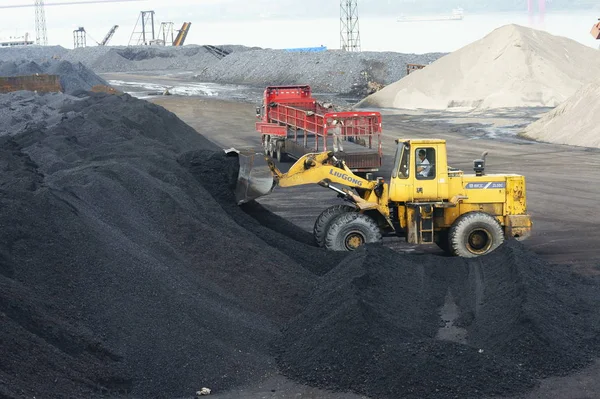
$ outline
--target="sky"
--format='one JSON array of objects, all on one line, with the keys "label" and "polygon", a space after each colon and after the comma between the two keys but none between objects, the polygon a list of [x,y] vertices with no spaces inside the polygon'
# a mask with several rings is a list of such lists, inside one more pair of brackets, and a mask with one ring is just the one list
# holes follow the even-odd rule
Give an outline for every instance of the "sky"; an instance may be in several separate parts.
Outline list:
[{"label": "sky", "polygon": [[[129,45],[140,11],[155,10],[156,30],[161,22],[173,22],[177,30],[185,22],[193,22],[186,44],[237,44],[273,48],[288,48],[325,46],[332,49],[340,48],[339,0],[142,0],[144,1],[45,7],[49,43],[73,49],[73,30],[84,27],[87,32],[87,45],[94,45],[102,39],[113,25],[120,25],[110,45]],[[375,16],[365,12],[361,13],[361,3],[365,9],[365,1],[359,1],[359,14],[361,46],[363,51],[392,51],[417,53],[453,51],[484,36],[492,30],[508,23],[516,23],[570,38],[597,49],[599,43],[588,33],[598,17],[584,11],[556,14],[548,13],[543,21],[537,16],[533,19],[524,12],[474,14],[465,9],[465,19],[461,21],[414,23],[399,23],[396,15]],[[0,9],[0,37],[21,36],[27,32],[35,38],[35,7]],[[34,0],[0,0],[0,6],[32,4]],[[53,2],[71,2],[76,0],[46,0],[47,5]],[[297,6],[301,17],[291,18],[296,11]],[[451,5],[448,10],[439,11],[446,14],[451,13]],[[384,4],[393,0],[379,0]],[[377,0],[369,0],[373,5]]]}]

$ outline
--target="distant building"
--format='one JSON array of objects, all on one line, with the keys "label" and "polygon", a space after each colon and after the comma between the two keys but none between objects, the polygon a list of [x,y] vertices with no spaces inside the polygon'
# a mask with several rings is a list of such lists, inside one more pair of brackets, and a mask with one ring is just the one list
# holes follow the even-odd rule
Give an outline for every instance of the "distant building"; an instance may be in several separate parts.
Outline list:
[{"label": "distant building", "polygon": [[16,37],[9,37],[8,39],[0,38],[0,47],[9,47],[20,46],[33,45],[35,41],[29,40],[29,35],[27,32],[24,36]]}]

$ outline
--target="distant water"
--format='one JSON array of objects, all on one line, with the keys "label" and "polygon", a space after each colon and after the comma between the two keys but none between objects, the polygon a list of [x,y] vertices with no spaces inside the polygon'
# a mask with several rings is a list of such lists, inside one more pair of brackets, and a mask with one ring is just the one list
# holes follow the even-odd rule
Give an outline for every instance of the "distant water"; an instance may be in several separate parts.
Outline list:
[{"label": "distant water", "polygon": [[[597,49],[600,42],[593,39],[589,32],[600,15],[584,12],[562,13],[547,13],[542,21],[536,14],[531,17],[526,13],[469,14],[466,9],[463,21],[396,22],[400,15],[384,18],[359,18],[361,46],[363,51],[391,51],[408,53],[451,52],[483,37],[495,29],[507,24],[516,24],[546,31],[552,34],[567,37]],[[323,45],[333,49],[340,47],[339,36],[339,20],[334,18],[305,21],[268,21],[231,24],[204,24],[201,32],[190,32],[190,39],[199,42],[203,40],[213,43],[238,43],[277,48],[308,47]],[[239,30],[245,33],[240,35]]]},{"label": "distant water", "polygon": [[[396,22],[400,15],[390,15],[384,18],[360,17],[360,5],[359,1],[359,22],[362,51],[390,51],[411,53],[450,52],[479,39],[501,26],[512,23],[547,31],[556,35],[565,36],[591,47],[598,48],[600,42],[593,39],[589,31],[600,15],[595,15],[593,11],[548,12],[542,21],[537,14],[530,18],[527,12],[472,14],[466,8],[463,21]],[[238,44],[274,48],[314,47],[322,45],[334,50],[340,47],[339,19],[337,15],[309,20],[258,19],[246,21],[220,22],[193,22],[206,19],[202,12],[202,7],[181,6],[175,3],[168,6],[157,2],[155,6],[157,31],[161,21],[174,21],[177,29],[183,21],[193,21],[186,44]],[[106,6],[86,6],[86,13],[82,13],[83,8],[71,7],[46,7],[49,43],[73,48],[73,29],[83,25],[88,33],[88,45],[95,45],[95,41],[99,41],[113,24],[118,24],[119,28],[110,44],[127,46],[142,3],[119,3],[119,12],[112,12],[104,18],[104,14],[110,11]],[[33,36],[33,8],[23,9],[3,9],[0,15],[0,36],[23,34],[28,30]],[[451,6],[446,13],[451,14]]]}]

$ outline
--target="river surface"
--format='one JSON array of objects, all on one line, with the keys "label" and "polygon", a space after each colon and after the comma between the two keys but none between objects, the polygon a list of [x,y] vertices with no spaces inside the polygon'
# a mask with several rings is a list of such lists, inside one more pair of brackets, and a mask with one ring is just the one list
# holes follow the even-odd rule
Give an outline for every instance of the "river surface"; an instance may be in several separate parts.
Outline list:
[{"label": "river surface", "polygon": [[[184,21],[191,21],[192,25],[185,44],[215,45],[234,44],[272,48],[288,48],[325,46],[330,49],[340,49],[340,20],[338,12],[323,13],[316,10],[312,19],[289,19],[272,17],[236,19],[233,15],[227,19],[227,13],[232,11],[224,7],[220,14],[211,19],[206,13],[209,1],[170,1],[147,0],[138,2],[60,6],[46,6],[46,18],[49,44],[59,44],[66,48],[73,48],[73,30],[83,25],[88,35],[87,45],[95,46],[115,23],[119,25],[110,45],[127,45],[132,37],[140,10],[155,10],[155,24],[157,33],[162,22],[173,22],[177,30]],[[464,19],[459,21],[436,21],[398,22],[401,14],[382,17],[361,16],[361,9],[368,7],[368,2],[358,1],[358,7],[361,50],[366,51],[389,51],[409,53],[451,52],[483,37],[495,29],[507,24],[516,24],[546,31],[553,34],[570,38],[590,47],[598,48],[598,42],[590,34],[591,28],[597,21],[600,11],[552,11],[550,3],[544,17],[537,13],[530,15],[524,6],[523,12],[471,13],[468,9],[464,9]],[[34,7],[2,9],[0,13],[0,37],[22,35],[27,32],[34,37]],[[461,5],[450,1],[447,10],[439,10],[439,15],[450,15],[453,9]],[[404,13],[408,16],[415,16],[410,13]]]}]

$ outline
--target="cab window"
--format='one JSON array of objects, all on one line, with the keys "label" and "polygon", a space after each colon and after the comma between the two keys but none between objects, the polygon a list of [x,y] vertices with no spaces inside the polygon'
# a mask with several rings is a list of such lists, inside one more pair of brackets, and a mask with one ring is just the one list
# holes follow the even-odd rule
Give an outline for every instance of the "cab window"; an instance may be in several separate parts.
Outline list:
[{"label": "cab window", "polygon": [[396,154],[393,177],[403,179],[409,178],[410,146],[406,143],[399,143]]},{"label": "cab window", "polygon": [[416,178],[419,180],[426,180],[435,179],[435,149],[431,147],[421,147],[415,149],[415,164]]}]

